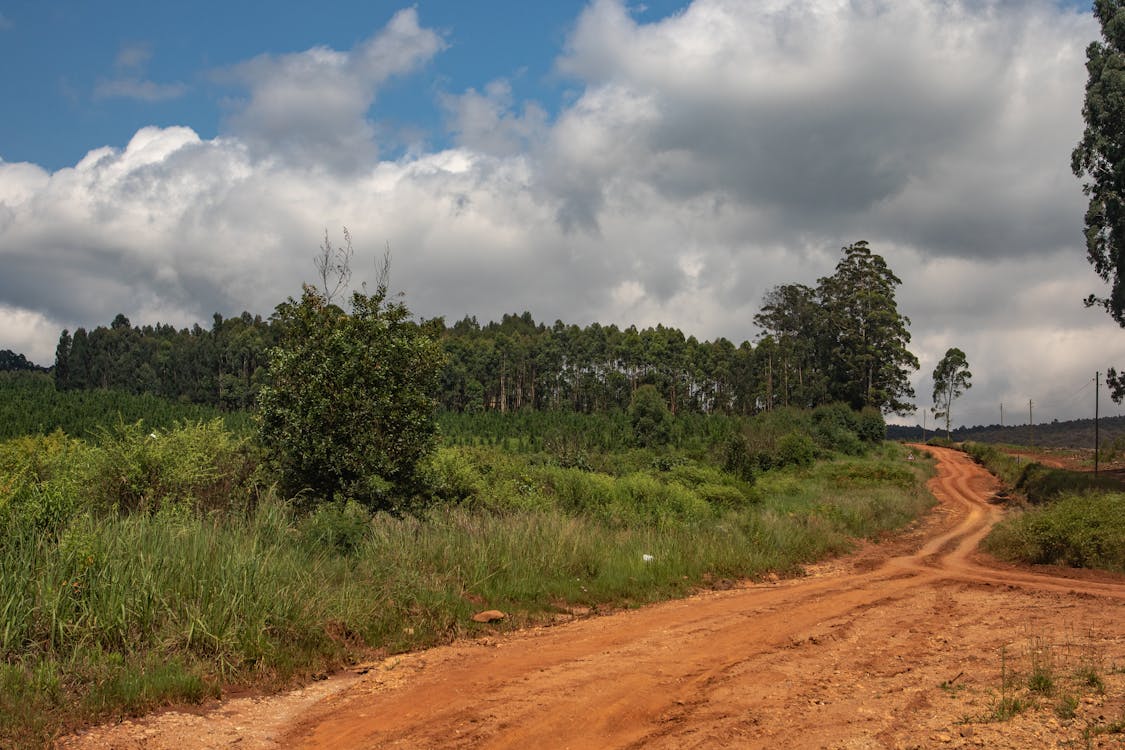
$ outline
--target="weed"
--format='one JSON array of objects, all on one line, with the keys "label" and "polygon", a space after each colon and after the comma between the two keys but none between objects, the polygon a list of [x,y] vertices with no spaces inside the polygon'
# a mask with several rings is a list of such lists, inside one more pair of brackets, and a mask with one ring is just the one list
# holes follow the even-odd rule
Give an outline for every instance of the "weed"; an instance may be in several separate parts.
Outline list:
[{"label": "weed", "polygon": [[1000,648],[1001,663],[1001,681],[999,698],[992,705],[991,710],[987,718],[992,721],[1007,721],[1027,708],[1027,702],[1011,693],[1016,684],[1017,675],[1009,666],[1006,646]]},{"label": "weed", "polygon": [[1046,696],[1053,694],[1055,687],[1055,679],[1050,646],[1042,638],[1034,638],[1029,645],[1029,656],[1031,669],[1027,681],[1028,688],[1031,692]]},{"label": "weed", "polygon": [[1101,694],[1105,692],[1105,685],[1103,680],[1096,668],[1091,664],[1082,664],[1075,672],[1075,678],[1082,686],[1094,689],[1097,693]]},{"label": "weed", "polygon": [[1055,714],[1061,719],[1068,720],[1075,718],[1079,700],[1075,695],[1069,694],[1063,694],[1055,705],[1054,710]]}]

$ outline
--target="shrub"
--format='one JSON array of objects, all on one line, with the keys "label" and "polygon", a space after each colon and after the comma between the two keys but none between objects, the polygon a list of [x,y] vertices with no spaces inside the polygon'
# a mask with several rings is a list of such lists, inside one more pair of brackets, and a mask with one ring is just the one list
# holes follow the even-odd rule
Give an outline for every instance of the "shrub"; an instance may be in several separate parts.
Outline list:
[{"label": "shrub", "polygon": [[778,466],[808,466],[812,464],[816,454],[816,445],[808,435],[798,432],[787,434],[778,441],[776,458]]},{"label": "shrub", "polygon": [[653,385],[643,385],[634,392],[629,409],[629,415],[635,444],[641,447],[651,447],[667,445],[671,439],[673,418],[658,390]]},{"label": "shrub", "polygon": [[735,433],[726,440],[723,449],[723,466],[726,471],[737,476],[744,481],[750,482],[754,481],[754,473],[758,463],[753,454],[750,443],[743,433]]},{"label": "shrub", "polygon": [[872,407],[866,407],[860,413],[856,433],[861,440],[870,443],[879,443],[886,439],[886,423],[883,415],[879,410]]},{"label": "shrub", "polygon": [[984,546],[990,552],[1006,560],[1096,568],[1125,572],[1125,519],[1125,494],[1088,492],[1081,494],[1068,494],[1047,505],[1035,508],[999,523],[985,540]]},{"label": "shrub", "polygon": [[281,344],[272,351],[268,370],[273,383],[260,392],[261,437],[275,463],[284,489],[292,494],[307,491],[324,500],[338,495],[351,497],[371,508],[391,507],[418,488],[417,465],[436,444],[435,399],[445,355],[431,333],[411,321],[405,304],[387,301],[387,289],[381,282],[374,295],[352,294],[352,314],[347,314],[315,289],[307,285],[300,301],[291,300],[278,306],[276,315],[282,330]]},{"label": "shrub", "polygon": [[96,448],[89,453],[88,486],[84,492],[97,509],[130,512],[154,512],[166,506],[182,506],[202,510],[212,510],[226,508],[248,498],[250,476],[256,463],[244,440],[236,438],[225,430],[219,419],[208,422],[186,423],[165,431],[148,431],[141,422],[102,430]]}]

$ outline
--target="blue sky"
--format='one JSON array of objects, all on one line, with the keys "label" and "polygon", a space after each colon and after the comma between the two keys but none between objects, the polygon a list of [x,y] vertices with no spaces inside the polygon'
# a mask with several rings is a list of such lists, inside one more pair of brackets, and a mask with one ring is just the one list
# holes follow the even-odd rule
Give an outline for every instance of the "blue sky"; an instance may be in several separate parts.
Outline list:
[{"label": "blue sky", "polygon": [[[1,100],[18,103],[11,116],[0,119],[0,159],[33,162],[54,169],[75,163],[93,147],[126,143],[135,131],[147,125],[188,125],[206,139],[221,132],[226,99],[239,94],[213,77],[216,71],[261,54],[299,52],[319,45],[346,50],[385,25],[396,12],[410,6],[402,2],[321,2],[314,7],[301,2],[218,2],[202,0],[187,5],[139,0],[105,2],[39,0],[0,4],[4,24],[0,34]],[[447,145],[449,136],[438,100],[441,93],[460,92],[502,77],[510,82],[516,98],[536,100],[552,113],[574,84],[554,71],[554,62],[585,3],[571,0],[536,3],[517,0],[440,0],[416,3],[420,23],[437,30],[448,45],[420,74],[400,78],[382,90],[373,111],[403,148],[417,138],[432,146]],[[150,100],[106,92],[105,83],[118,80],[151,82],[168,88]],[[682,0],[652,0],[636,11],[637,18],[656,20],[685,7]]]},{"label": "blue sky", "polygon": [[967,352],[975,386],[960,402],[955,422],[995,423],[1000,405],[1037,402],[1037,419],[1088,416],[1086,384],[1095,370],[1125,365],[1125,332],[1080,300],[1104,289],[1085,260],[1081,231],[1084,200],[1068,159],[1080,135],[1085,48],[1098,34],[1087,3],[1016,0],[757,0],[498,2],[155,3],[0,0],[0,264],[0,346],[49,365],[60,329],[106,324],[120,311],[137,324],[161,321],[183,326],[244,310],[265,314],[312,277],[312,257],[326,230],[337,240],[346,225],[357,245],[357,282],[390,245],[393,281],[418,315],[491,319],[528,309],[538,320],[676,326],[699,338],[754,339],[753,315],[772,286],[830,275],[844,245],[865,238],[902,280],[899,309],[911,318],[919,406],[928,406],[932,369],[948,346]]}]

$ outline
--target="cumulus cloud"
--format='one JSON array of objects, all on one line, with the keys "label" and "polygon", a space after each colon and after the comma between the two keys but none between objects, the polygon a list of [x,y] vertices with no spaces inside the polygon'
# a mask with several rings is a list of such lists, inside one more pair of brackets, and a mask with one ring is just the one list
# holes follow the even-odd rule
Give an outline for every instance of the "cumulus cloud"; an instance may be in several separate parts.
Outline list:
[{"label": "cumulus cloud", "polygon": [[235,102],[228,123],[231,132],[250,146],[256,156],[281,159],[290,164],[327,167],[340,172],[369,167],[377,154],[373,126],[367,116],[379,87],[391,78],[417,69],[446,45],[440,35],[419,25],[416,9],[411,8],[398,12],[383,30],[345,53],[322,46],[287,55],[263,55],[215,74],[218,80],[244,86],[249,90],[247,98]]},{"label": "cumulus cloud", "polygon": [[[448,148],[379,161],[376,97],[388,80],[439,64],[445,41],[410,9],[349,51],[320,47],[294,54],[260,56],[216,74],[246,94],[232,104],[223,134],[206,140],[187,128],[144,128],[125,147],[96,149],[73,167],[52,172],[27,164],[0,163],[0,348],[31,341],[31,334],[10,335],[4,321],[24,316],[13,331],[56,327],[48,345],[25,345],[36,361],[50,361],[58,328],[107,323],[119,310],[134,320],[185,324],[247,309],[265,314],[314,274],[311,259],[326,226],[334,237],[345,224],[357,242],[356,279],[371,278],[385,242],[393,250],[392,281],[419,314],[489,318],[527,309],[541,320],[679,326],[700,338],[753,339],[752,318],[768,288],[788,281],[812,284],[832,271],[843,245],[866,238],[904,281],[899,306],[912,319],[913,347],[923,364],[915,382],[920,404],[928,404],[929,373],[949,345],[966,350],[976,383],[962,405],[969,421],[987,421],[1000,400],[1050,402],[1113,362],[1122,333],[1104,316],[1081,307],[1080,299],[1099,285],[1081,250],[1082,194],[1069,169],[1069,151],[1080,135],[1085,46],[1097,33],[1092,20],[1043,0],[1021,3],[906,0],[883,2],[697,0],[673,17],[643,24],[618,0],[596,0],[579,16],[557,63],[575,93],[552,117],[538,104],[518,101],[503,79],[439,98],[455,142]],[[145,48],[120,54],[121,66],[147,64]]]}]

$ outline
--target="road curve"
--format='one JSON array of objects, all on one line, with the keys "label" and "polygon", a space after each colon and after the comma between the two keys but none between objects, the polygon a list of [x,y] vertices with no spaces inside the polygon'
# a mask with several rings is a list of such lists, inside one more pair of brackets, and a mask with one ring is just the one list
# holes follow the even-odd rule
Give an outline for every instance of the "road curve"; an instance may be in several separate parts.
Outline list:
[{"label": "road curve", "polygon": [[[936,456],[939,468],[928,486],[940,503],[920,526],[890,542],[871,545],[804,578],[701,594],[632,611],[517,632],[395,657],[281,696],[238,699],[192,714],[176,711],[92,729],[59,742],[67,750],[132,750],[328,748],[829,748],[833,750],[982,747],[1004,750],[1074,746],[1121,748],[1122,736],[1092,731],[1125,715],[1125,670],[1108,667],[1125,664],[1125,577],[1103,574],[1056,576],[1048,571],[999,565],[975,550],[1004,511],[992,502],[998,481],[959,451],[915,446]],[[1082,697],[1074,719],[1060,722],[1048,701],[1002,723],[989,717],[1005,677],[1027,667],[1028,658],[1053,664],[1062,688]],[[1079,667],[1099,666],[1105,687],[1100,692],[1062,682]]]},{"label": "road curve", "polygon": [[[879,620],[891,620],[910,631],[911,612],[921,610],[934,622],[928,637],[941,639],[942,613],[931,611],[934,598],[1022,594],[1035,597],[1097,598],[1100,608],[1116,609],[1125,598],[1123,579],[1081,580],[989,566],[976,560],[975,548],[1004,512],[990,502],[998,481],[961,452],[927,447],[938,459],[938,470],[930,485],[944,518],[918,548],[843,573],[749,587],[534,631],[494,642],[436,649],[400,665],[404,674],[388,679],[399,663],[388,664],[295,721],[282,739],[285,746],[309,748],[370,747],[608,748],[730,744],[765,747],[779,740],[789,747],[824,747],[840,737],[840,723],[819,721],[814,728],[764,715],[783,671],[777,656],[795,647],[865,626],[877,631]],[[880,731],[889,737],[904,720],[892,707]],[[904,652],[886,655],[910,672],[911,645]],[[857,655],[842,642],[834,663],[841,665]],[[802,694],[802,686],[792,681],[787,695]],[[878,732],[865,724],[861,737],[875,737]],[[890,630],[881,637],[894,641],[897,631]]]}]

